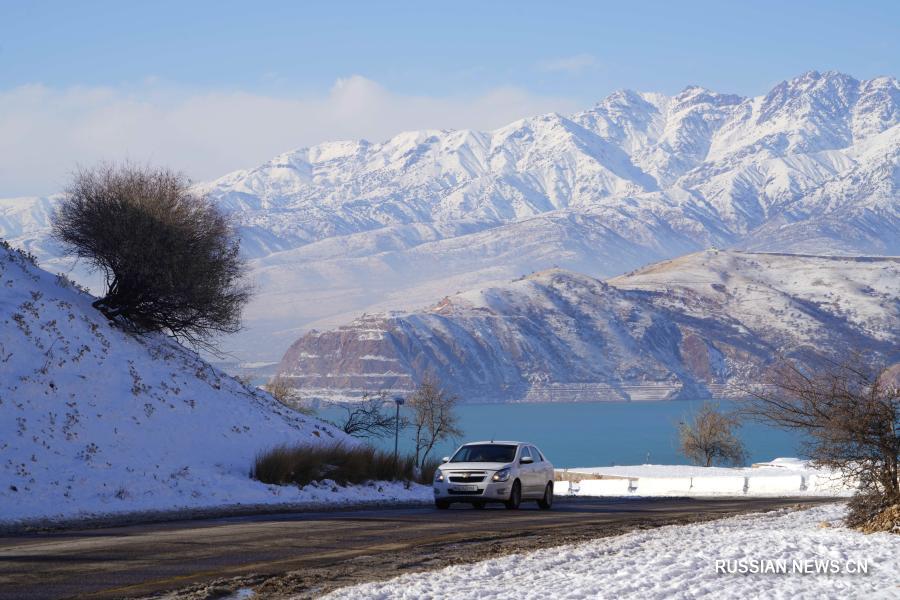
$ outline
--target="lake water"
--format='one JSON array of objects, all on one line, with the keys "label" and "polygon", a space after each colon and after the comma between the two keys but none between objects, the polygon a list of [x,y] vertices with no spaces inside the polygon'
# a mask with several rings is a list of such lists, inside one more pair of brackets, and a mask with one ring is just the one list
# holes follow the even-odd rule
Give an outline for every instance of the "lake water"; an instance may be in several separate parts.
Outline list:
[{"label": "lake water", "polygon": [[[459,423],[465,435],[458,442],[495,439],[530,441],[540,447],[556,467],[599,466],[652,463],[657,464],[684,464],[688,461],[678,451],[677,426],[679,422],[692,416],[702,405],[703,401],[649,401],[643,402],[472,404],[458,405]],[[746,447],[751,462],[765,461],[782,456],[797,456],[799,437],[795,434],[748,421],[738,432]],[[340,408],[324,407],[317,412],[320,417],[336,421],[344,414]],[[400,450],[410,452],[414,449],[410,430],[400,431]],[[458,444],[448,442],[440,445],[435,454],[439,457],[451,454]],[[391,438],[372,441],[380,447],[392,449],[395,441]],[[722,401],[718,405],[725,411],[737,407],[736,402]]]}]

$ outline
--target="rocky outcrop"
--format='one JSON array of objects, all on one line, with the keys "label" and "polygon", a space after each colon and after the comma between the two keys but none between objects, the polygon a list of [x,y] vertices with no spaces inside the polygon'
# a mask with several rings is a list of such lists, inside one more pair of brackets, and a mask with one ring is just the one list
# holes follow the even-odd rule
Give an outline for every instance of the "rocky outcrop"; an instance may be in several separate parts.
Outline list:
[{"label": "rocky outcrop", "polygon": [[659,399],[740,395],[748,383],[758,379],[779,354],[811,362],[852,349],[872,351],[888,357],[897,356],[900,315],[900,258],[847,258],[709,251],[654,265],[605,282],[556,268],[500,286],[456,294],[422,311],[364,316],[334,330],[309,332],[292,345],[278,369],[302,395],[319,398],[351,398],[380,389],[405,393],[430,372],[452,391],[468,401],[574,401]]}]

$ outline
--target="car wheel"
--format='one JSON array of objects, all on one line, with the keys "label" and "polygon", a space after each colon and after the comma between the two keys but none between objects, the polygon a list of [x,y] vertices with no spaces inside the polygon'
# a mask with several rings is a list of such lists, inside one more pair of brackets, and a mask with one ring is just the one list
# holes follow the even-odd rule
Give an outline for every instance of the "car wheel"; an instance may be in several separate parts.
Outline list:
[{"label": "car wheel", "polygon": [[480,510],[485,508],[486,507],[485,502],[473,502],[473,507]]},{"label": "car wheel", "polygon": [[449,508],[450,507],[450,503],[448,501],[444,500],[435,500],[435,507],[438,509],[444,510]]},{"label": "car wheel", "polygon": [[521,483],[517,480],[513,483],[510,495],[509,500],[505,502],[506,508],[510,510],[515,510],[519,508],[521,501]]},{"label": "car wheel", "polygon": [[548,481],[543,497],[538,501],[538,505],[540,509],[544,510],[548,510],[552,508],[553,500],[553,483]]}]

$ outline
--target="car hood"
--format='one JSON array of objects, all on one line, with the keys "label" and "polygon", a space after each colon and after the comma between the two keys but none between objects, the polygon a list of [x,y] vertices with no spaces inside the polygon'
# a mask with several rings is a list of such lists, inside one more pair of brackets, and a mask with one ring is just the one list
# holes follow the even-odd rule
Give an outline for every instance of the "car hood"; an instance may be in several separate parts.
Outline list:
[{"label": "car hood", "polygon": [[464,471],[471,470],[477,470],[496,471],[512,466],[508,463],[494,462],[455,462],[451,463],[445,463],[438,467],[442,470],[460,470]]}]

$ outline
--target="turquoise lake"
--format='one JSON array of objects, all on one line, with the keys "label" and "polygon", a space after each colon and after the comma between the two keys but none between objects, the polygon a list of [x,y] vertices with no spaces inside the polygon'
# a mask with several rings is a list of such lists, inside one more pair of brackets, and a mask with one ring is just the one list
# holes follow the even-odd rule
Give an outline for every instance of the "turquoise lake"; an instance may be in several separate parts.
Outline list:
[{"label": "turquoise lake", "polygon": [[[702,401],[650,401],[642,402],[475,404],[458,405],[459,424],[465,435],[459,441],[442,443],[435,453],[438,457],[450,454],[460,442],[490,439],[507,439],[529,441],[539,446],[556,467],[601,466],[632,464],[684,464],[688,462],[678,451],[677,426],[680,421],[690,417],[702,406]],[[751,462],[765,461],[784,456],[799,456],[799,435],[748,421],[737,433],[744,442]],[[410,451],[414,448],[410,430],[400,430],[400,451]],[[339,419],[344,413],[340,408],[326,407],[319,410],[318,416],[331,420]],[[380,447],[393,449],[394,439],[371,440]],[[725,411],[739,406],[738,402],[720,401],[719,406]]]}]

